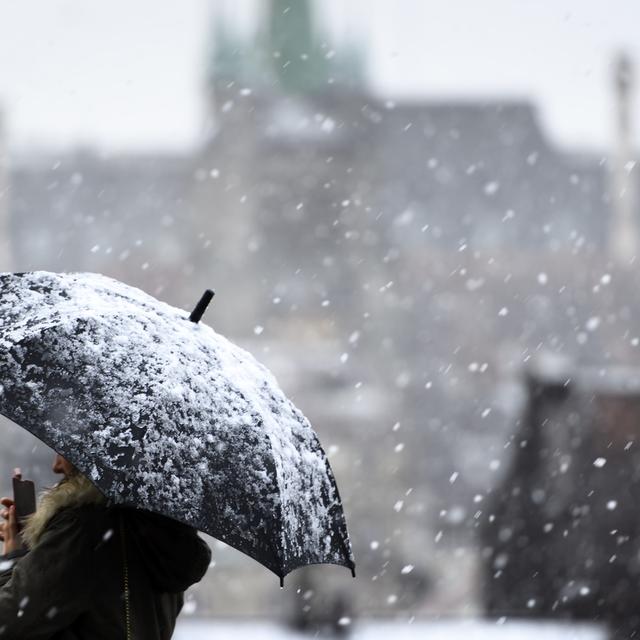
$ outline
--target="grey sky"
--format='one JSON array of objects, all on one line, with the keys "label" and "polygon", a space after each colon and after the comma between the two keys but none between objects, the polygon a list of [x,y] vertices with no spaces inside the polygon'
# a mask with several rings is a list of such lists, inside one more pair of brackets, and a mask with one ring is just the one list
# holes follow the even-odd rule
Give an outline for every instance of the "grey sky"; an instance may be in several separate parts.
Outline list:
[{"label": "grey sky", "polygon": [[[85,144],[111,149],[182,148],[198,142],[204,117],[203,82],[205,53],[210,31],[213,0],[112,0],[102,3],[71,0],[0,0],[0,101],[5,109],[10,145],[16,149],[34,146]],[[376,92],[389,98],[420,97],[428,99],[490,97],[512,97],[532,99],[540,106],[543,124],[556,143],[607,148],[612,135],[610,62],[613,54],[624,46],[640,63],[639,4],[626,0],[442,0],[323,0],[327,22],[339,36],[361,38],[371,44],[371,74]],[[232,12],[247,23],[260,0],[234,0]]]}]

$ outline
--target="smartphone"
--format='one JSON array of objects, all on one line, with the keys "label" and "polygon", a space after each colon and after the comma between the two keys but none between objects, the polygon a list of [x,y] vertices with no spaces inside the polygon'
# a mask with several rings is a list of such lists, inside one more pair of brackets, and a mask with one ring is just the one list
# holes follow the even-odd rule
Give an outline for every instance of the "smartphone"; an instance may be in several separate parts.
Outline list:
[{"label": "smartphone", "polygon": [[35,512],[36,508],[36,498],[34,481],[24,480],[13,476],[13,487],[14,499],[16,510],[16,515],[19,523],[24,518]]}]

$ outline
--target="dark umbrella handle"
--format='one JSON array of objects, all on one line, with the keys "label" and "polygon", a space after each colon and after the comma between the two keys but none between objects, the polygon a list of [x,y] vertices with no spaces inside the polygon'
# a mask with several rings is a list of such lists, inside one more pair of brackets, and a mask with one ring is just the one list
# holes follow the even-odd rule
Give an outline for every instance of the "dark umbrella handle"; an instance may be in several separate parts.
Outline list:
[{"label": "dark umbrella handle", "polygon": [[198,323],[202,317],[207,307],[213,298],[215,294],[214,290],[207,289],[194,309],[189,317],[190,322]]}]

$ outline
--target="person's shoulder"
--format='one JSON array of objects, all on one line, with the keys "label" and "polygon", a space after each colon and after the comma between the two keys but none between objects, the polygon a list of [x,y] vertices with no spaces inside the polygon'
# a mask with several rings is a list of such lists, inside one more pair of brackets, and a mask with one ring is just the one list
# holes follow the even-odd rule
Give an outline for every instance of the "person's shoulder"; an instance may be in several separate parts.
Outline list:
[{"label": "person's shoulder", "polygon": [[48,522],[41,536],[36,543],[35,547],[43,547],[49,551],[53,549],[75,559],[84,558],[88,561],[94,562],[97,557],[95,552],[108,552],[117,538],[117,522],[110,508],[104,505],[92,504],[86,505],[65,507],[56,513]]},{"label": "person's shoulder", "polygon": [[47,524],[46,529],[49,531],[57,531],[61,532],[70,531],[82,531],[86,534],[94,534],[90,537],[101,536],[108,536],[114,525],[114,520],[112,510],[107,505],[101,504],[83,504],[85,505],[68,506],[61,509],[53,515]]}]

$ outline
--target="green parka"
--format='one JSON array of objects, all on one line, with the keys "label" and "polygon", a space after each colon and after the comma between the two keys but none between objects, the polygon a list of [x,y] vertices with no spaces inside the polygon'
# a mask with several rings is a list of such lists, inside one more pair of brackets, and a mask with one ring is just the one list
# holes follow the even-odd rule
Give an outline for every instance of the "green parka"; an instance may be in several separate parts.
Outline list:
[{"label": "green parka", "polygon": [[0,556],[0,640],[165,640],[170,638],[183,603],[183,590],[201,579],[209,566],[211,554],[207,544],[188,526],[148,512],[96,504],[62,508],[49,519],[35,547],[20,557]]}]

